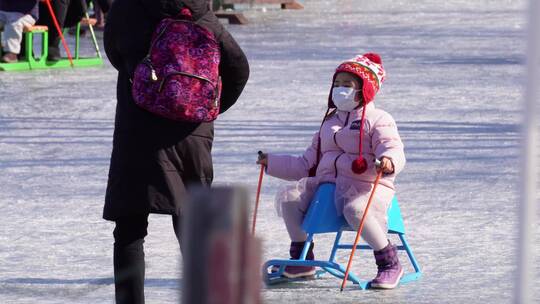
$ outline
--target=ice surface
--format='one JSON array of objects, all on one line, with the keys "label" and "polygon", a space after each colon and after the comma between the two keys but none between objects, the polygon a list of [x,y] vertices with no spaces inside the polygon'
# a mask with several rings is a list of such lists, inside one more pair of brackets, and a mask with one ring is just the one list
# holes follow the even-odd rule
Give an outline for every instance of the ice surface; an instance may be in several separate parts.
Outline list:
[{"label": "ice surface", "polygon": [[[519,191],[520,119],[525,55],[526,1],[477,1],[331,1],[311,0],[304,2],[305,10],[282,11],[271,6],[265,12],[258,7],[245,13],[252,23],[242,26],[227,26],[250,59],[251,78],[239,102],[217,121],[214,154],[216,184],[244,184],[254,193],[259,169],[254,163],[257,150],[301,154],[318,127],[324,111],[332,72],[339,62],[361,52],[375,51],[381,54],[389,76],[375,104],[391,113],[397,121],[405,144],[408,164],[396,181],[408,238],[424,273],[423,279],[391,291],[358,291],[350,283],[345,292],[339,293],[339,280],[330,278],[262,289],[265,303],[511,303],[515,280]],[[0,222],[0,303],[113,303],[114,291],[112,280],[112,224],[101,219],[102,207],[110,154],[115,106],[115,70],[107,63],[104,68],[7,73],[0,74],[0,208],[3,218]],[[145,245],[147,261],[146,297],[148,303],[172,303],[179,300],[180,257],[169,217],[152,215]],[[277,188],[284,185],[283,181],[265,177],[256,231],[264,242],[264,259],[286,257],[288,243],[285,229],[273,210],[273,198]],[[357,255],[354,269],[367,279],[375,272],[372,254],[364,251]],[[331,236],[316,237],[316,255],[325,256],[329,251]],[[531,239],[537,255],[540,250],[539,241]],[[538,282],[539,266],[532,265]],[[538,286],[534,293],[540,297]]]}]

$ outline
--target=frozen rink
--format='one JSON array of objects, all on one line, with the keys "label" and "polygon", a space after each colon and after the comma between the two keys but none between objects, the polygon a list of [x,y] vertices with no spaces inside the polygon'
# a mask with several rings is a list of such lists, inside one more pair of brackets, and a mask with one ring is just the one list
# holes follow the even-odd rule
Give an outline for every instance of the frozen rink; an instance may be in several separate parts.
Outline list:
[{"label": "frozen rink", "polygon": [[[304,0],[305,10],[281,11],[270,5],[265,12],[259,6],[245,13],[252,23],[242,26],[227,26],[249,57],[252,77],[236,106],[218,119],[213,152],[216,185],[246,185],[254,197],[259,168],[254,164],[257,150],[300,154],[309,143],[324,114],[333,69],[343,60],[371,50],[381,54],[388,78],[374,103],[395,116],[406,150],[408,164],[396,182],[408,239],[424,273],[422,279],[390,291],[361,291],[348,284],[345,292],[339,293],[340,280],[327,276],[323,279],[262,288],[264,303],[511,303],[515,279],[519,197],[520,113],[525,73],[526,1],[503,0],[453,1],[420,0],[410,1]],[[101,219],[111,146],[115,107],[116,71],[107,62],[103,68],[9,73],[0,73],[0,303],[113,303],[114,295],[112,260],[113,224]],[[176,303],[180,297],[181,259],[169,217],[152,214],[146,244],[146,303]],[[256,234],[264,241],[263,260],[288,256],[288,238],[281,219],[274,214],[273,199],[276,191],[286,183],[265,176]],[[358,252],[353,270],[365,278],[372,278],[376,272],[372,252]],[[333,236],[316,237],[316,256],[327,256]],[[538,257],[540,241],[531,239]],[[536,302],[540,303],[540,284],[536,284]],[[540,266],[534,264],[537,281],[540,277]]]}]

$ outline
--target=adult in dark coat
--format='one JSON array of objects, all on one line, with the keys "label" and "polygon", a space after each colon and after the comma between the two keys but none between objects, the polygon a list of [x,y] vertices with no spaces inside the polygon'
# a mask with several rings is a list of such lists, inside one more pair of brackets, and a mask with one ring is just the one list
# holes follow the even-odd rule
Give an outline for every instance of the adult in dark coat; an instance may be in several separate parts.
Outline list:
[{"label": "adult in dark coat", "polygon": [[137,64],[147,55],[153,30],[161,19],[178,14],[184,5],[191,9],[194,20],[214,33],[221,46],[220,74],[222,78],[221,113],[230,108],[241,94],[249,75],[248,62],[242,50],[209,9],[207,0],[115,0],[108,14],[104,34],[105,50],[113,66],[118,70],[117,103],[112,154],[103,217],[116,222],[114,253],[115,283],[117,303],[143,303],[144,265],[143,241],[147,231],[147,218],[149,213],[172,214],[175,233],[180,240],[178,226],[182,213],[182,204],[188,183],[209,186],[213,178],[211,151],[213,136],[213,123],[194,123],[178,122],[159,117],[136,106],[132,98],[130,80]]}]

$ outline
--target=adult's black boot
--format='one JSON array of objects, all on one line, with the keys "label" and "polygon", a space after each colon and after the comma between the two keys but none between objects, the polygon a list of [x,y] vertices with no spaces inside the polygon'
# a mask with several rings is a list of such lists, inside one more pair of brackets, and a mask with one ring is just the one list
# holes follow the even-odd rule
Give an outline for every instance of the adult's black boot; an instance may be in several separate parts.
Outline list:
[{"label": "adult's black boot", "polygon": [[48,51],[47,61],[57,61],[61,60],[62,56],[61,58],[60,50],[58,46],[49,46]]},{"label": "adult's black boot", "polygon": [[143,246],[144,240],[140,239],[126,245],[119,245],[115,243],[114,248],[114,269],[115,291],[116,304],[144,304],[144,288],[145,266]]}]

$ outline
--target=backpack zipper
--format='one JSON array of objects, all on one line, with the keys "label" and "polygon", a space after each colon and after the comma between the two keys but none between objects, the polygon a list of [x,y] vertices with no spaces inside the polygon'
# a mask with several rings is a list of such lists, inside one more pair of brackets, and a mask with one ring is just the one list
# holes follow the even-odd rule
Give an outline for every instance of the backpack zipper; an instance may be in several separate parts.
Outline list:
[{"label": "backpack zipper", "polygon": [[164,76],[159,86],[158,91],[159,92],[161,92],[163,88],[165,82],[169,76],[176,75],[181,75],[183,76],[195,78],[209,83],[215,87],[215,88],[214,92],[215,96],[214,104],[216,108],[219,106],[218,91],[219,93],[219,79],[221,79],[221,75],[220,77],[219,75],[218,82],[215,86],[211,80],[205,77],[200,76],[184,72],[172,72]]},{"label": "backpack zipper", "polygon": [[155,44],[163,34],[170,24],[170,21],[158,34],[155,39],[154,38],[150,47],[147,55],[146,58],[149,58],[153,48]]},{"label": "backpack zipper", "polygon": [[154,69],[151,61],[149,57],[147,55],[142,61],[142,63],[146,64],[151,70],[151,77],[152,81],[157,81],[158,79],[155,69]]},{"label": "backpack zipper", "polygon": [[[170,21],[158,34],[155,39],[153,39],[152,43],[147,54],[147,55],[142,61],[150,67],[151,71],[151,77],[152,81],[157,81],[158,79],[157,74],[154,68],[153,67],[150,57],[150,55],[155,44],[163,34],[167,28],[170,24]],[[161,84],[160,86],[160,91],[161,89]]]},{"label": "backpack zipper", "polygon": [[161,81],[158,91],[159,92],[161,92],[164,84],[168,77],[172,76],[173,75],[181,75],[194,78],[208,82],[211,84],[213,84],[213,82],[209,79],[201,76],[195,75],[189,73],[183,72],[172,72],[165,75]]}]

